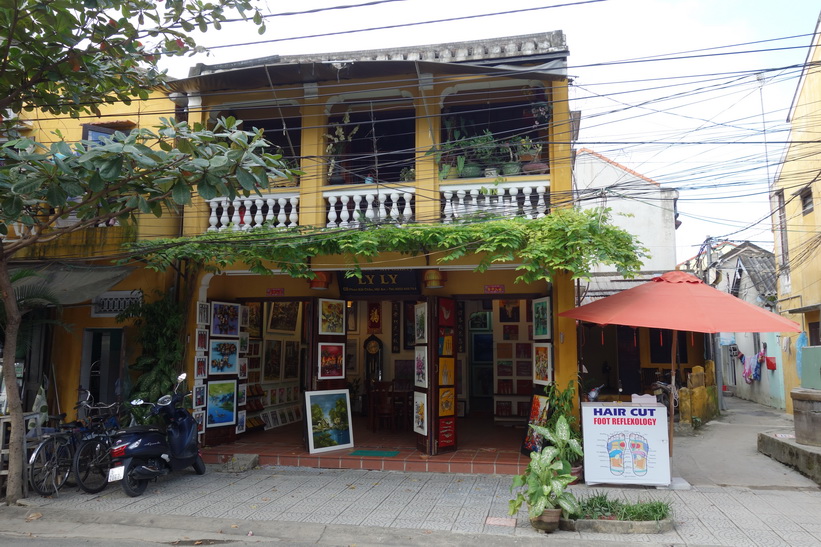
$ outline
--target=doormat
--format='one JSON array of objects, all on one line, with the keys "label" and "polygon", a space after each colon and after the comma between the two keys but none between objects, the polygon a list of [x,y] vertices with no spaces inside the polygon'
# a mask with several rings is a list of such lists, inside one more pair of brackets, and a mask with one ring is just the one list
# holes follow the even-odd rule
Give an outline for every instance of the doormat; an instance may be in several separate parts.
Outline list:
[{"label": "doormat", "polygon": [[396,457],[399,453],[399,451],[368,450],[355,450],[348,455],[355,456],[360,456],[383,457]]}]

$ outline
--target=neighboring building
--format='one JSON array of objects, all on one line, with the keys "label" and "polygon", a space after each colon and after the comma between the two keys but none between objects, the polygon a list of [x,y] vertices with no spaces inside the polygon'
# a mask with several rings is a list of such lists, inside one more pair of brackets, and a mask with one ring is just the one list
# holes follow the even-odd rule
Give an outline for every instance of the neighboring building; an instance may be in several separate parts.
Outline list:
[{"label": "neighboring building", "polygon": [[[601,265],[588,281],[578,281],[577,286],[577,304],[582,305],[636,286],[668,271],[676,269],[676,246],[675,231],[679,225],[676,208],[677,190],[660,186],[657,182],[589,149],[583,148],[576,152],[573,172],[575,197],[580,208],[609,207],[612,211],[612,222],[637,237],[650,254],[640,273],[634,279],[625,279],[611,268]],[[580,328],[582,373],[581,378],[587,388],[604,385],[600,395],[601,400],[624,398],[628,401],[631,393],[646,393],[660,370],[670,370],[670,345],[658,344],[659,336],[650,335],[651,330],[612,325],[602,327],[584,323]],[[700,363],[701,355],[691,351],[684,356],[684,369]],[[700,346],[702,337],[699,333],[697,337]],[[653,360],[659,354],[664,357]]]},{"label": "neighboring building", "polygon": [[[455,222],[483,210],[532,217],[549,214],[555,195],[571,195],[571,115],[568,104],[567,47],[561,31],[500,39],[397,49],[267,58],[214,66],[197,65],[189,78],[168,82],[167,96],[87,120],[101,130],[151,125],[161,114],[206,123],[228,115],[244,120],[245,127],[265,128],[267,138],[303,173],[298,182],[276,181],[259,197],[203,200],[161,219],[143,217],[135,233],[118,226],[101,227],[37,252],[39,259],[66,253],[89,261],[124,242],[161,236],[194,235],[223,230],[250,230],[261,223],[351,229],[363,219],[391,222]],[[574,305],[574,284],[561,274],[550,283],[515,284],[514,264],[497,265],[484,274],[475,274],[476,255],[441,268],[424,256],[412,257],[386,252],[380,264],[366,270],[362,281],[343,277],[349,268],[343,257],[326,257],[311,264],[318,277],[310,283],[276,272],[262,277],[237,264],[218,274],[202,273],[197,282],[197,303],[189,311],[186,371],[207,386],[237,383],[246,401],[233,409],[245,411],[247,429],[269,429],[301,418],[303,391],[343,388],[358,377],[366,391],[376,379],[413,387],[415,358],[421,354],[430,365],[426,389],[420,391],[428,409],[418,445],[429,454],[457,448],[456,414],[463,412],[497,421],[525,423],[533,391],[530,301],[550,295],[551,337],[555,380],[563,386],[577,376],[576,322],[554,315]],[[54,332],[52,352],[42,362],[53,362],[61,409],[70,411],[78,383],[96,382],[102,400],[117,394],[137,351],[127,329],[88,302],[64,311],[73,333]],[[426,153],[437,143],[454,143],[460,134],[483,136],[486,130],[501,141],[526,140],[540,144],[542,163],[530,162],[527,173],[508,171],[492,193],[485,192],[490,180],[456,162],[439,172],[449,157]],[[114,306],[139,288],[146,294],[175,286],[174,273],[158,274],[138,269],[97,298]],[[207,404],[202,408],[206,444],[232,441],[239,432]],[[46,143],[55,121],[24,112],[32,136]],[[427,345],[416,344],[414,321],[418,305],[426,305]],[[81,137],[72,120],[58,120],[64,134]],[[347,327],[326,321],[344,305]],[[346,353],[346,369],[340,378],[336,365],[338,350]],[[229,346],[246,345],[245,352],[221,353]],[[463,178],[447,178],[459,168]],[[493,153],[510,152],[510,145]]]},{"label": "neighboring building", "polygon": [[804,330],[801,334],[783,335],[781,349],[784,366],[784,382],[787,411],[793,412],[793,403],[789,395],[795,387],[821,389],[821,336],[819,332],[821,321],[821,258],[818,213],[814,208],[821,195],[821,145],[817,137],[818,126],[817,121],[821,107],[821,75],[817,68],[821,60],[821,18],[819,20],[787,119],[790,124],[789,144],[779,165],[771,190],[771,202],[778,281],[778,310],[802,325]]},{"label": "neighboring building", "polygon": [[[714,340],[718,343],[716,355],[717,366],[724,386],[739,397],[784,410],[786,404],[784,386],[784,370],[781,364],[780,333],[723,333]],[[715,259],[708,268],[706,277],[717,289],[731,294],[749,303],[775,312],[777,298],[775,262],[774,254],[749,242],[742,242]],[[776,368],[772,370],[763,365],[760,369],[760,376],[754,373],[758,354],[763,352],[768,356],[776,358]],[[748,372],[745,376],[745,366]]]}]

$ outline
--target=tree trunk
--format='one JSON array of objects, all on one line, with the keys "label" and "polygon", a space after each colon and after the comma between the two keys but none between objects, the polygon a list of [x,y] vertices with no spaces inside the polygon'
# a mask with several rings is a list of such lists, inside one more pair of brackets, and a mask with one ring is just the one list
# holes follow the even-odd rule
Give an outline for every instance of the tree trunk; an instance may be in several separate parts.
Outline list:
[{"label": "tree trunk", "polygon": [[6,253],[0,251],[0,290],[6,310],[5,344],[3,350],[3,363],[2,372],[6,390],[8,409],[11,420],[11,425],[9,443],[9,455],[6,491],[6,503],[10,505],[16,504],[23,494],[24,436],[24,425],[22,404],[14,367],[18,333],[21,321],[21,313],[18,307],[15,293],[11,283]]}]

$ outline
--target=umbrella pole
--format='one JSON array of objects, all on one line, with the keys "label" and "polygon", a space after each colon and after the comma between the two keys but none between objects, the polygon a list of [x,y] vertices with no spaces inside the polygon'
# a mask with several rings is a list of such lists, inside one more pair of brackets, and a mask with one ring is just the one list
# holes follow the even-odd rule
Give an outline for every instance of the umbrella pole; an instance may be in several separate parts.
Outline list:
[{"label": "umbrella pole", "polygon": [[677,374],[677,364],[676,360],[677,354],[677,330],[672,330],[672,340],[671,345],[672,349],[671,366],[670,391],[668,399],[669,427],[669,454],[671,459],[673,455],[674,411],[675,406],[674,403],[676,394],[675,391],[675,386]]}]

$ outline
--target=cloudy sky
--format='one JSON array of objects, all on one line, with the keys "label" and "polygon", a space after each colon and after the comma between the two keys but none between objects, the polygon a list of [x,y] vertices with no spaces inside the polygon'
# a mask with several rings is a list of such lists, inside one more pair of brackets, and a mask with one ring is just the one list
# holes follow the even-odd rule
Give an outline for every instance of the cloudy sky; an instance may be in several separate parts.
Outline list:
[{"label": "cloudy sky", "polygon": [[270,14],[321,10],[313,13],[267,17],[267,32],[261,36],[244,24],[233,23],[199,37],[201,45],[214,46],[209,57],[188,58],[165,65],[173,76],[186,77],[189,66],[197,62],[211,64],[279,54],[295,54],[405,46],[518,35],[557,30],[564,31],[570,51],[568,74],[572,77],[571,108],[583,112],[578,148],[587,147],[664,185],[678,189],[681,226],[677,233],[677,255],[679,262],[696,254],[707,236],[738,241],[749,240],[771,250],[772,243],[767,192],[788,137],[785,120],[821,9],[821,4],[810,0],[529,0],[494,2],[482,0],[335,0],[304,0],[298,3],[267,1],[263,12]]}]

